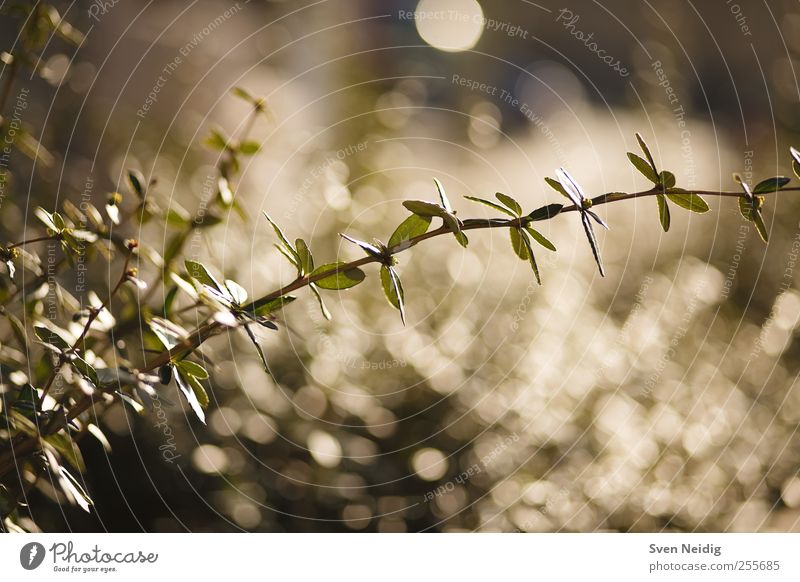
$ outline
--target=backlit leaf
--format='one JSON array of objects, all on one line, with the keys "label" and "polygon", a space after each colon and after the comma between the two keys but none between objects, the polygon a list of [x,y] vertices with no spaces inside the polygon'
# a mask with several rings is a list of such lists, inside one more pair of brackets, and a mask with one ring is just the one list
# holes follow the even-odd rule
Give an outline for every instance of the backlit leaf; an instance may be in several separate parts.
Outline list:
[{"label": "backlit leaf", "polygon": [[211,275],[204,265],[196,261],[186,259],[184,263],[188,275],[196,280],[203,285],[205,285],[221,293],[223,292],[223,288],[219,282]]},{"label": "backlit leaf", "polygon": [[374,245],[365,242],[354,238],[340,232],[340,236],[350,242],[360,247],[366,254],[375,258],[381,258],[384,256],[384,252],[379,248]]},{"label": "backlit leaf", "polygon": [[258,316],[265,316],[277,312],[290,303],[296,300],[296,297],[289,295],[276,298],[269,300],[262,304],[258,305],[253,308],[253,313]]},{"label": "backlit leaf", "polygon": [[[561,204],[551,204],[535,210],[528,215],[531,221],[537,221],[546,220],[554,217],[560,213],[564,206]],[[563,196],[567,196],[565,192]]]},{"label": "backlit leaf", "polygon": [[772,193],[778,191],[791,181],[791,179],[787,177],[783,177],[779,176],[763,180],[753,187],[752,192],[754,194]]},{"label": "backlit leaf", "polygon": [[210,374],[199,364],[187,360],[175,361],[175,365],[186,374],[193,376],[200,379],[208,379]]},{"label": "backlit leaf", "polygon": [[312,283],[308,286],[315,297],[317,301],[320,308],[322,314],[325,319],[330,320],[332,319],[332,315],[326,306],[316,284]]},{"label": "backlit leaf", "polygon": [[411,212],[420,216],[441,216],[446,213],[445,209],[438,205],[430,202],[418,200],[407,200],[402,202],[402,205]]},{"label": "backlit leaf", "polygon": [[310,275],[312,279],[323,273],[332,273],[320,279],[314,279],[315,284],[320,288],[330,290],[338,290],[347,289],[356,286],[364,280],[365,274],[361,269],[353,268],[342,270],[346,263],[340,262],[321,266],[314,270]]},{"label": "backlit leaf", "polygon": [[425,234],[428,230],[432,220],[432,216],[421,216],[417,214],[412,214],[399,225],[391,236],[388,242],[388,247],[393,248],[395,247],[406,248],[409,240]]},{"label": "backlit leaf", "polygon": [[663,231],[665,232],[669,231],[671,221],[670,216],[670,211],[666,200],[664,194],[657,194],[656,197],[658,206],[659,218]]},{"label": "backlit leaf", "polygon": [[404,294],[401,282],[393,268],[382,265],[380,271],[380,276],[384,293],[390,304],[400,311],[401,321],[405,324]]},{"label": "backlit leaf", "polygon": [[174,376],[179,389],[186,399],[194,413],[203,424],[205,424],[205,416],[200,399],[205,393],[205,400],[207,406],[208,400],[207,395],[204,390],[200,394],[200,398],[195,391],[195,387],[191,385],[189,379],[191,376],[179,371]]},{"label": "backlit leaf", "polygon": [[306,275],[314,270],[314,262],[313,257],[307,245],[303,239],[298,238],[295,242],[296,253],[299,258],[301,270],[303,275]]},{"label": "backlit leaf", "polygon": [[528,257],[529,262],[533,271],[538,284],[541,285],[541,279],[539,270],[531,244],[527,237],[523,235],[522,237],[522,241],[525,246]]},{"label": "backlit leaf", "polygon": [[678,189],[672,189],[666,192],[667,198],[678,206],[696,213],[704,213],[709,211],[710,209],[708,205],[703,198],[696,194]]},{"label": "backlit leaf", "polygon": [[654,174],[658,171],[652,155],[649,148],[644,141],[641,135],[637,132],[635,135],[639,145],[654,173]]},{"label": "backlit leaf", "polygon": [[452,214],[453,210],[449,200],[445,192],[444,186],[438,179],[434,178],[434,181],[440,198],[441,204],[445,211]]},{"label": "backlit leaf", "polygon": [[546,248],[551,251],[555,252],[557,250],[555,246],[552,242],[539,232],[529,226],[526,226],[525,229],[528,234],[540,245]]},{"label": "backlit leaf", "polygon": [[476,197],[469,196],[465,196],[464,198],[487,206],[492,208],[507,215],[515,218],[516,216],[513,212],[506,208],[500,205],[488,200]]},{"label": "backlit leaf", "polygon": [[286,255],[293,257],[296,265],[301,264],[300,259],[296,251],[282,231],[278,226],[266,212],[264,212],[264,216],[269,222],[280,241],[281,245],[288,254]]},{"label": "backlit leaf", "polygon": [[639,156],[629,151],[627,155],[633,166],[649,180],[655,184],[659,184],[659,178],[649,163]]},{"label": "backlit leaf", "polygon": [[522,216],[522,209],[519,203],[513,198],[509,196],[499,192],[495,194],[495,195],[498,200],[509,209],[517,216]]},{"label": "backlit leaf", "polygon": [[512,226],[509,230],[512,247],[516,255],[521,259],[527,261],[529,258],[528,248],[523,240],[526,236],[521,229]]},{"label": "backlit leaf", "polygon": [[569,196],[564,188],[558,180],[549,177],[545,177],[545,182],[552,188],[558,192],[565,197],[571,200],[570,196]]}]

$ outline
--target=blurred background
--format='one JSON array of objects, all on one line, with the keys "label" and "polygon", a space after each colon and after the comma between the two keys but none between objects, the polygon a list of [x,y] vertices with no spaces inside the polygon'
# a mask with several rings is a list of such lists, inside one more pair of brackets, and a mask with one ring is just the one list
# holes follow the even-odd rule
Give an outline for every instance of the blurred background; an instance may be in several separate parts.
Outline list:
[{"label": "blurred background", "polygon": [[[102,417],[113,452],[86,441],[87,485],[96,503],[92,514],[56,505],[46,491],[32,495],[29,510],[44,531],[711,531],[800,530],[798,343],[800,293],[794,276],[800,204],[788,193],[771,197],[764,214],[772,235],[766,247],[739,214],[735,200],[709,198],[712,212],[701,216],[673,207],[671,232],[662,233],[653,198],[599,208],[612,229],[599,235],[608,277],[600,279],[576,217],[568,214],[542,226],[559,253],[540,252],[543,286],[537,287],[528,266],[513,255],[504,232],[475,232],[466,251],[446,236],[399,256],[409,315],[405,328],[381,294],[376,271],[359,288],[326,296],[335,319],[327,323],[307,292],[282,313],[281,331],[260,334],[273,374],[268,377],[244,335],[230,334],[209,341],[205,352],[214,363],[207,428],[194,419],[173,391],[166,423],[115,404]],[[290,237],[305,237],[320,263],[360,256],[337,233],[386,239],[406,214],[402,199],[436,199],[433,177],[441,179],[461,217],[490,215],[461,196],[513,195],[529,210],[559,199],[542,181],[562,164],[594,195],[649,187],[626,159],[641,132],[659,162],[686,188],[735,190],[734,170],[750,181],[791,173],[788,146],[800,146],[797,68],[800,16],[795,2],[642,3],[574,0],[568,7],[547,0],[229,1],[63,2],[62,15],[87,36],[77,50],[55,42],[44,50],[43,73],[17,82],[31,92],[24,118],[53,156],[49,167],[13,158],[26,180],[14,184],[0,218],[3,239],[19,240],[35,205],[80,198],[91,176],[96,205],[119,188],[128,167],[155,179],[161,205],[197,210],[217,156],[202,145],[212,126],[233,134],[247,124],[248,106],[229,95],[235,85],[265,97],[274,118],[252,130],[263,149],[243,167],[238,196],[250,219],[233,214],[192,241],[191,254],[257,296],[293,279],[260,212],[268,211]],[[125,234],[162,249],[171,234],[161,226]],[[175,438],[174,463],[163,458],[167,429]],[[2,45],[13,42],[15,22],[2,23]],[[100,287],[109,274],[93,274]]]}]

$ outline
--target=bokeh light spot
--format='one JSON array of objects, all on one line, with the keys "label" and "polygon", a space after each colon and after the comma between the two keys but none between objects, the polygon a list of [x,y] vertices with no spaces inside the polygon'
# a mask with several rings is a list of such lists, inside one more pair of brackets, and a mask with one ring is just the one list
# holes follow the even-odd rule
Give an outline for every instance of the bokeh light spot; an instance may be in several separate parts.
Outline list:
[{"label": "bokeh light spot", "polygon": [[482,34],[484,25],[483,11],[479,3],[475,0],[421,0],[416,9],[416,24],[417,30],[422,39],[435,48],[448,52],[457,52],[470,49],[476,45]]}]

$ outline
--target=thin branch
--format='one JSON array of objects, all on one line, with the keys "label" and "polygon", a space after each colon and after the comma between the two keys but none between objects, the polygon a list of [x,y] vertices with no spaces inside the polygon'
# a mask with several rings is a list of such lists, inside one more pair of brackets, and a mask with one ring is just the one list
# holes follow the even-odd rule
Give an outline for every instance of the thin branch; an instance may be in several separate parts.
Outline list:
[{"label": "thin branch", "polygon": [[7,247],[9,250],[12,249],[39,242],[61,240],[61,235],[57,234],[52,235],[44,236],[26,240],[11,244]]}]

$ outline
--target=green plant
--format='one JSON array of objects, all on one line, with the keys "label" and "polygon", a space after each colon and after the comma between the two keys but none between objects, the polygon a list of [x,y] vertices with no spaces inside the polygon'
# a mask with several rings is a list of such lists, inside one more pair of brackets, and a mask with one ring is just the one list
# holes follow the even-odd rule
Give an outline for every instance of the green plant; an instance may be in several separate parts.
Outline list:
[{"label": "green plant", "polygon": [[[59,483],[66,499],[89,511],[92,499],[75,475],[86,470],[78,443],[87,435],[108,444],[90,409],[122,402],[142,413],[172,380],[201,422],[210,403],[201,346],[208,338],[233,330],[243,330],[269,374],[269,363],[252,328],[279,329],[278,313],[297,298],[292,293],[308,288],[326,319],[333,317],[324,302],[324,293],[352,288],[366,280],[365,266],[378,265],[381,292],[406,323],[406,298],[397,268],[396,256],[431,238],[452,235],[463,248],[469,246],[468,232],[489,229],[507,229],[514,254],[529,263],[536,281],[543,279],[535,254],[539,246],[554,253],[556,246],[534,227],[538,223],[576,212],[601,275],[606,274],[591,221],[609,228],[593,209],[606,204],[645,197],[657,199],[659,221],[666,232],[670,226],[670,203],[697,214],[710,211],[702,196],[737,197],[742,217],[753,223],[765,242],[769,235],[761,214],[766,194],[800,190],[785,177],[768,178],[751,188],[739,178],[741,191],[690,191],[677,187],[674,173],[659,169],[643,138],[636,136],[644,157],[629,152],[628,159],[653,185],[648,189],[632,193],[614,192],[588,198],[576,179],[561,167],[546,183],[567,200],[527,211],[509,194],[496,193],[496,201],[466,196],[504,216],[492,218],[460,218],[439,180],[433,180],[439,201],[409,200],[402,204],[411,213],[386,239],[367,242],[341,234],[365,256],[318,265],[310,245],[300,237],[293,241],[268,214],[264,218],[275,232],[276,247],[297,272],[294,280],[251,301],[240,283],[215,276],[214,269],[184,257],[186,244],[194,231],[214,228],[231,211],[247,221],[247,213],[237,202],[237,184],[242,158],[256,154],[261,146],[249,138],[254,122],[269,115],[265,101],[237,88],[233,94],[251,106],[250,120],[240,135],[233,137],[213,129],[205,144],[218,154],[216,189],[210,208],[201,208],[193,215],[173,205],[165,214],[159,206],[157,182],[133,170],[127,173],[128,194],[111,193],[102,211],[90,202],[79,207],[68,201],[58,209],[35,209],[42,234],[0,246],[0,258],[6,266],[0,299],[9,334],[0,350],[3,382],[11,387],[2,394],[0,424],[0,511],[5,529],[20,529],[20,500],[27,489],[35,486],[43,472]],[[36,247],[42,243],[58,243],[60,256],[55,269],[63,276],[88,261],[103,257],[119,275],[111,288],[75,297],[44,266]],[[0,106],[5,109],[18,63],[35,63],[42,36],[49,29],[60,31],[71,41],[79,41],[77,33],[48,8],[38,4],[33,9],[18,9],[25,22],[26,46],[21,54],[3,56],[9,68]],[[163,220],[175,233],[162,250],[116,234],[127,223]],[[17,146],[41,158],[43,149],[20,132]],[[147,350],[139,355],[114,338],[134,336]],[[57,296],[57,316],[44,318],[47,291]],[[800,177],[800,154],[792,148],[794,172]],[[34,280],[26,286],[20,285],[22,271],[29,271]],[[2,134],[10,132],[10,120],[3,117]],[[10,183],[11,173],[3,171],[2,184]],[[198,318],[204,322],[193,330],[186,329]],[[163,284],[167,291],[162,299],[156,292]],[[29,354],[49,354],[49,359]]]}]

